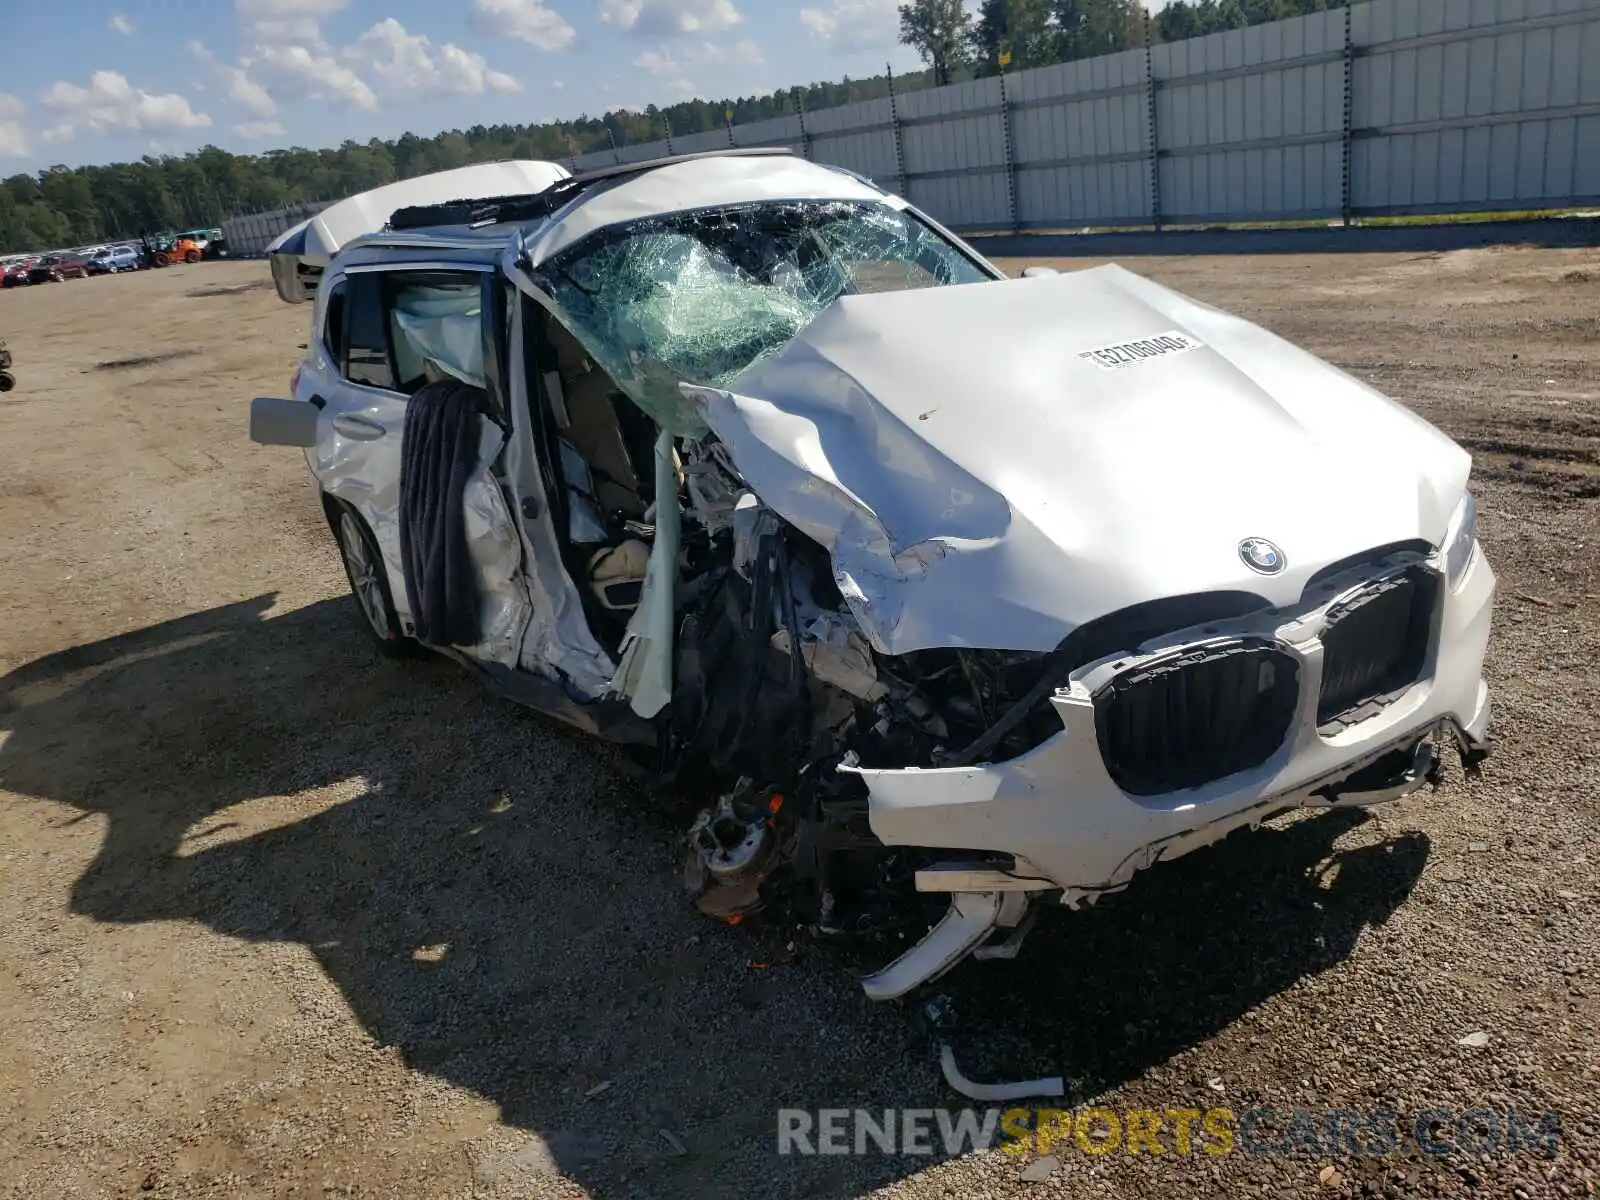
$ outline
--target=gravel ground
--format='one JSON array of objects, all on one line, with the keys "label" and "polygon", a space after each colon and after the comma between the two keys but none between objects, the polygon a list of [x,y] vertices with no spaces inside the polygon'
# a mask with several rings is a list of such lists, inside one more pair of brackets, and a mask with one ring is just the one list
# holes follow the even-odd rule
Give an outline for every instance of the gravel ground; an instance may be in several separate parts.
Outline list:
[{"label": "gravel ground", "polygon": [[244,398],[284,390],[306,314],[278,303],[257,263],[212,264],[4,293],[0,315],[21,382],[0,400],[0,1183],[13,1196],[823,1197],[1592,1195],[1600,1162],[1597,947],[1600,693],[1600,251],[1521,248],[1426,253],[1130,259],[1127,266],[1268,325],[1399,397],[1474,450],[1484,542],[1502,581],[1490,662],[1500,744],[1483,775],[1375,812],[1285,820],[1151,873],[1102,910],[1046,919],[1014,963],[969,964],[946,981],[962,1068],[978,1079],[1064,1074],[1072,1102],[1114,1109],[1395,1109],[1406,1132],[1430,1108],[1561,1113],[1558,1154],[1428,1155],[1404,1139],[1384,1158],[1304,1147],[1292,1155],[1178,1153],[1169,1123],[1162,1153],[1088,1155],[1068,1139],[1042,1162],[1010,1155],[777,1157],[776,1109],[954,1107],[915,1009],[866,1003],[845,954],[697,919],[680,900],[673,846],[682,814],[661,811],[603,747],[486,695],[448,663],[380,661],[362,641],[300,457],[246,442]]}]

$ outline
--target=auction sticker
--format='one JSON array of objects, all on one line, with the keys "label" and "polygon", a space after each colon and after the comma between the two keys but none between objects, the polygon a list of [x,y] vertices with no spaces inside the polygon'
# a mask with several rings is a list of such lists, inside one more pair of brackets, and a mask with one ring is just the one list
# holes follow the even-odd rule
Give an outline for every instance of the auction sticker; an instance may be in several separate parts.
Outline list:
[{"label": "auction sticker", "polygon": [[1203,346],[1203,342],[1178,331],[1170,331],[1150,337],[1116,343],[1080,352],[1080,357],[1091,361],[1105,369],[1119,369],[1152,360],[1183,353]]}]

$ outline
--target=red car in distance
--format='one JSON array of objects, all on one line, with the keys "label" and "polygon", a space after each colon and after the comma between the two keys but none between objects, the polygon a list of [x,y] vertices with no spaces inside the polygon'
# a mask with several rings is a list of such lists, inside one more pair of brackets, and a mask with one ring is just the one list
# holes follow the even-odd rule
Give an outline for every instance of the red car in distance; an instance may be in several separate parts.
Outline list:
[{"label": "red car in distance", "polygon": [[87,261],[81,256],[69,254],[47,255],[40,259],[29,272],[28,281],[32,283],[58,282],[70,278],[87,278],[89,274]]},{"label": "red car in distance", "polygon": [[0,286],[7,288],[23,286],[29,283],[29,274],[37,261],[33,259],[24,259],[6,265],[0,275]]}]

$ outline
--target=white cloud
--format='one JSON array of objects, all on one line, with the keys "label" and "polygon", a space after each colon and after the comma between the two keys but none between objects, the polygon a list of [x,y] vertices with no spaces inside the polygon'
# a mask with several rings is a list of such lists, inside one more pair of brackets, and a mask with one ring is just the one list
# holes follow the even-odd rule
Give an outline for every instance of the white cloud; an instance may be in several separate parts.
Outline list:
[{"label": "white cloud", "polygon": [[725,65],[759,65],[763,60],[762,52],[757,44],[748,38],[732,44],[717,44],[708,41],[674,50],[648,51],[634,59],[634,65],[654,74],[667,74],[679,67],[694,67]]},{"label": "white cloud", "polygon": [[284,136],[286,132],[285,128],[277,121],[266,120],[241,123],[234,126],[232,131],[239,137],[248,140],[260,140]]},{"label": "white cloud", "polygon": [[27,154],[29,147],[29,141],[22,120],[27,108],[19,98],[6,93],[0,93],[0,156]]},{"label": "white cloud", "polygon": [[708,67],[760,64],[763,60],[761,50],[753,41],[746,39],[730,45],[722,45],[706,42],[681,48],[645,51],[633,60],[633,65],[662,81],[662,90],[673,99],[693,98],[696,94],[696,88],[690,73]]},{"label": "white cloud", "polygon": [[227,83],[229,97],[254,119],[249,125],[261,125],[277,114],[278,104],[272,89],[275,83],[292,90],[296,97],[325,102],[339,102],[373,112],[378,107],[374,91],[360,76],[334,56],[320,29],[320,18],[343,9],[347,0],[234,0],[235,11],[245,25],[240,38],[249,48],[235,65],[214,64]]},{"label": "white cloud", "polygon": [[[209,69],[226,84],[226,96],[256,120],[247,124],[253,127],[269,124],[268,120],[278,113],[278,105],[268,89],[250,75],[245,67],[223,64],[199,39],[188,39],[185,50],[195,59]],[[208,85],[196,82],[191,89],[197,93],[206,91]]]},{"label": "white cloud", "polygon": [[312,55],[326,55],[329,48],[320,28],[320,19],[343,9],[347,0],[235,0],[235,10],[244,25],[244,37],[259,46],[303,47]]},{"label": "white cloud", "polygon": [[424,35],[410,33],[401,22],[390,17],[371,26],[353,42],[337,51],[323,41],[316,17],[339,7],[339,0],[235,0],[240,15],[257,19],[246,29],[246,51],[234,66],[219,63],[197,42],[190,51],[211,65],[225,82],[230,100],[250,118],[239,128],[250,127],[253,136],[265,136],[281,105],[291,99],[340,103],[368,111],[378,111],[381,99],[403,101],[450,94],[472,95],[519,92],[522,86],[510,75],[491,67],[482,55],[449,42],[435,43]]},{"label": "white cloud", "polygon": [[247,31],[257,43],[276,45],[303,45],[319,53],[327,52],[328,44],[322,34],[319,22],[314,17],[295,17],[282,19],[256,21],[248,24]]},{"label": "white cloud", "polygon": [[273,117],[278,112],[278,106],[268,90],[249,76],[245,70],[238,67],[225,68],[229,81],[228,97],[255,118],[261,119]]},{"label": "white cloud", "polygon": [[521,91],[519,83],[510,76],[490,68],[483,56],[446,42],[435,49],[426,35],[411,35],[399,21],[389,18],[372,26],[343,53],[346,59],[364,67],[386,90],[411,97],[439,93],[472,94]]},{"label": "white cloud", "polygon": [[330,55],[298,44],[282,45],[260,45],[255,55],[242,59],[240,66],[246,70],[259,69],[262,73],[296,86],[299,95],[312,100],[335,101],[372,111],[378,108],[376,95],[371,87],[351,69]]},{"label": "white cloud", "polygon": [[641,54],[634,60],[633,65],[650,74],[660,81],[658,92],[666,99],[675,100],[693,98],[695,91],[694,82],[687,74],[684,66],[666,51],[648,51]]},{"label": "white cloud", "polygon": [[728,46],[716,47],[707,44],[707,49],[712,51],[717,55],[714,61],[735,65],[760,65],[764,60],[763,55],[758,45],[750,39],[743,39]]},{"label": "white cloud", "polygon": [[808,7],[800,9],[800,19],[814,35],[827,44],[830,50],[840,53],[852,53],[895,45],[898,40],[899,21],[897,0],[832,0],[828,8]]},{"label": "white cloud", "polygon": [[346,0],[235,0],[235,11],[243,19],[253,21],[305,17],[322,17],[345,8]]},{"label": "white cloud", "polygon": [[126,36],[131,35],[136,31],[136,27],[130,19],[120,13],[113,13],[109,18],[107,24],[109,29]]},{"label": "white cloud", "polygon": [[118,130],[156,134],[170,133],[181,129],[209,126],[212,122],[208,114],[193,112],[186,97],[176,93],[153,94],[131,86],[123,75],[103,70],[92,73],[87,88],[61,81],[52,84],[41,96],[42,104],[59,115],[59,123],[46,131],[44,137],[53,140],[71,137],[82,131],[100,132]]},{"label": "white cloud", "polygon": [[558,51],[569,48],[576,41],[576,31],[559,13],[547,7],[544,0],[474,0],[473,9],[476,22],[485,32],[522,41],[541,50]]},{"label": "white cloud", "polygon": [[489,68],[483,56],[446,42],[440,47],[438,60],[441,83],[446,90],[476,95],[485,91],[516,92],[521,90],[521,85],[510,75]]},{"label": "white cloud", "polygon": [[628,32],[669,36],[712,32],[734,26],[744,20],[732,0],[602,0],[600,12],[602,21]]}]

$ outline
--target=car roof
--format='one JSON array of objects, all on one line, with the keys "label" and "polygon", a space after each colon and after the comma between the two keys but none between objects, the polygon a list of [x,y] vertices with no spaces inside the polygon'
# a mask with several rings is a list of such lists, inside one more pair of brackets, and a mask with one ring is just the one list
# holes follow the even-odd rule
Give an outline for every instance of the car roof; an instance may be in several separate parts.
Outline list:
[{"label": "car roof", "polygon": [[315,213],[301,227],[303,244],[295,253],[328,257],[382,229],[400,212],[424,208],[444,208],[457,197],[503,195],[515,189],[521,194],[538,193],[569,177],[569,172],[558,164],[533,159],[479,164],[408,178],[345,198]]},{"label": "car roof", "polygon": [[339,258],[347,265],[383,259],[395,251],[430,251],[468,258],[495,257],[519,242],[531,265],[539,263],[598,230],[644,218],[704,208],[768,201],[804,199],[902,203],[890,194],[848,171],[812,162],[783,150],[754,152],[729,150],[628,164],[570,177],[536,194],[423,206],[395,212],[389,229],[351,241]]}]

